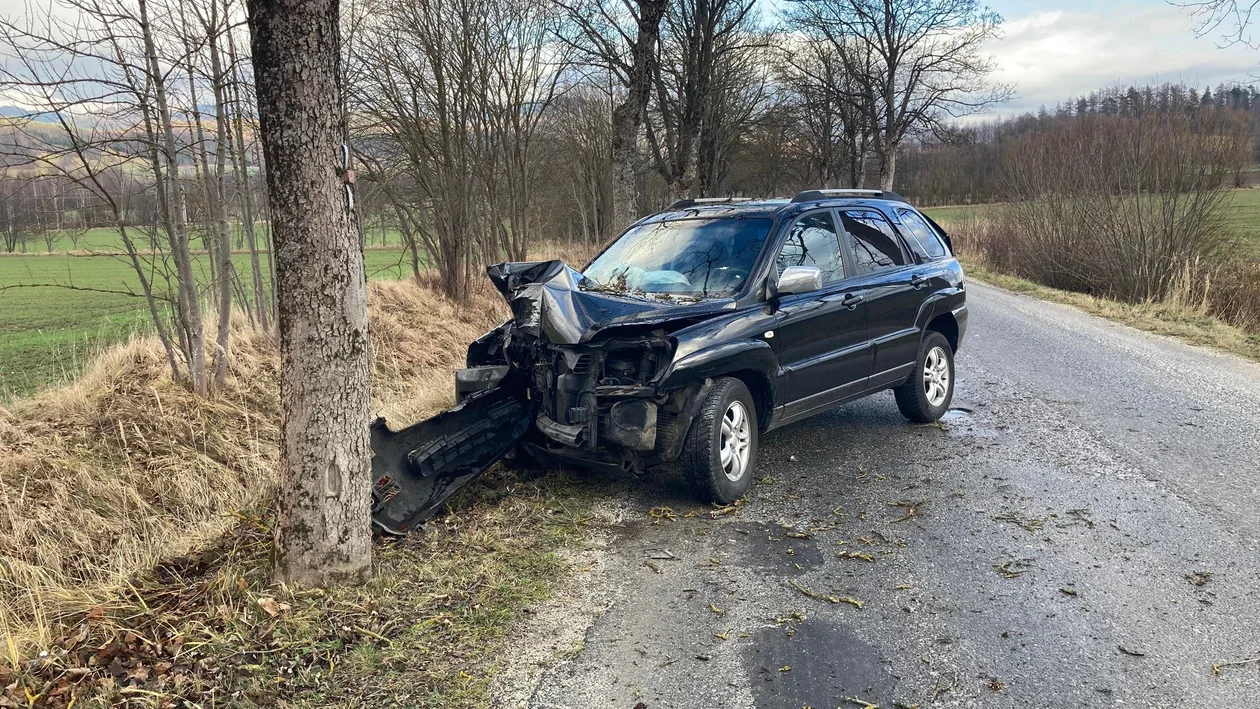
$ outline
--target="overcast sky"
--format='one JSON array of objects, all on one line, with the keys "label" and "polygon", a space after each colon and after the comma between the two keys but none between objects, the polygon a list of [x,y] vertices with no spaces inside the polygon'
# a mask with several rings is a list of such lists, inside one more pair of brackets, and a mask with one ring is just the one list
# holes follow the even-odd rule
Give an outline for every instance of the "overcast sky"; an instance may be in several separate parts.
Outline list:
[{"label": "overcast sky", "polygon": [[1220,49],[1218,36],[1195,37],[1195,20],[1186,11],[1159,0],[1123,0],[1103,3],[1078,0],[993,0],[989,5],[1005,17],[1002,39],[992,42],[987,49],[997,61],[999,80],[1016,85],[1017,98],[996,112],[1006,115],[1052,106],[1059,101],[1113,84],[1184,82],[1200,88],[1226,82],[1260,80],[1260,51],[1243,45]]},{"label": "overcast sky", "polygon": [[[998,64],[997,79],[1015,86],[1016,98],[989,114],[1002,116],[1032,111],[1105,86],[1182,81],[1198,87],[1251,80],[1260,85],[1260,50],[1244,46],[1218,48],[1219,36],[1195,37],[1195,20],[1184,10],[1169,5],[1163,0],[1120,0],[1093,3],[1087,0],[990,0],[990,6],[1004,17],[1003,37],[985,47]],[[27,0],[0,0],[0,14],[13,17],[22,15]],[[786,0],[762,0],[769,15]],[[37,5],[47,5],[48,0],[32,0]]]},{"label": "overcast sky", "polygon": [[[1003,37],[988,44],[986,51],[996,60],[998,80],[1015,86],[1016,98],[991,112],[990,116],[1003,116],[1038,110],[1042,104],[1051,109],[1057,102],[1107,86],[1181,81],[1199,87],[1254,79],[1260,85],[1260,50],[1244,46],[1218,48],[1219,36],[1195,37],[1196,21],[1189,13],[1162,0],[1120,0],[1091,2],[1087,0],[989,0],[988,5],[1004,17]],[[787,0],[762,0],[770,14]]]}]

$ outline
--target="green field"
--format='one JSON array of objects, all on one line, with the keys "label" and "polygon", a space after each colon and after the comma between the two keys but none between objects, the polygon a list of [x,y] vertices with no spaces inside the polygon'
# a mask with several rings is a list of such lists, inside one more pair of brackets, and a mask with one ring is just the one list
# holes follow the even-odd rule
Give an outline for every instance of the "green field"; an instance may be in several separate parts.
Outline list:
[{"label": "green field", "polygon": [[[1243,189],[1231,191],[1228,196],[1225,216],[1227,228],[1240,237],[1247,254],[1254,258],[1260,258],[1260,189]],[[998,209],[998,205],[981,204],[925,208],[925,212],[947,229],[965,220],[989,217]]]},{"label": "green field", "polygon": [[[100,348],[126,339],[133,332],[152,329],[145,299],[122,294],[32,285],[41,284],[121,291],[139,291],[138,280],[127,260],[116,256],[79,256],[66,254],[0,255],[0,287],[8,287],[0,290],[0,399],[30,393],[41,387],[75,375],[89,356]],[[369,279],[398,279],[411,272],[402,249],[370,249],[364,252]],[[237,254],[232,258],[239,273],[249,274],[249,255]],[[209,258],[198,256],[195,263],[204,280]]]},{"label": "green field", "polygon": [[[51,252],[73,252],[114,253],[123,251],[124,247],[119,231],[113,228],[94,228],[86,230],[62,231],[53,236]],[[364,235],[369,247],[402,247],[401,233],[394,229],[367,227]],[[16,247],[15,252],[19,254],[45,254],[49,252],[48,244],[42,235],[28,235],[27,239]],[[129,234],[138,249],[147,249],[149,237],[140,229],[129,229]],[[247,250],[244,232],[238,225],[234,225],[232,250]],[[200,236],[195,233],[190,236],[190,247],[194,250],[204,250],[205,246]],[[262,239],[262,231],[265,225],[260,223],[256,232],[257,238]]]}]

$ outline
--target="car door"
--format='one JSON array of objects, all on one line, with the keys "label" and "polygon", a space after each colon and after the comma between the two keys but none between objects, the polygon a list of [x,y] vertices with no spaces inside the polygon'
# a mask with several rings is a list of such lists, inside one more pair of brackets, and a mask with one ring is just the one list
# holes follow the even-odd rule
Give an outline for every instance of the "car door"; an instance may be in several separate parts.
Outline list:
[{"label": "car door", "polygon": [[879,211],[869,208],[846,208],[839,210],[845,245],[851,256],[855,272],[854,286],[865,289],[868,331],[872,347],[873,362],[868,387],[872,389],[903,381],[916,359],[920,336],[916,323],[923,296],[924,282],[899,237],[887,219]]},{"label": "car door", "polygon": [[813,292],[780,296],[773,336],[787,393],[787,418],[796,418],[845,396],[863,390],[871,367],[871,354],[866,322],[865,289],[850,287],[847,279],[850,268],[846,263],[832,210],[820,210],[803,215],[794,221],[781,242],[776,262],[778,273],[789,266],[814,266],[822,270],[822,289]]}]

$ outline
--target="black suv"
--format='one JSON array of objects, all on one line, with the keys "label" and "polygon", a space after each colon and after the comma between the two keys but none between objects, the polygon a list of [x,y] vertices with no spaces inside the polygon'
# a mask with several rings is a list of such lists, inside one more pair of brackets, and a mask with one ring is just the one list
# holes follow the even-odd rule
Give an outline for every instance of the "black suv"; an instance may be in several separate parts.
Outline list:
[{"label": "black suv", "polygon": [[753,478],[759,434],[890,387],[904,416],[916,422],[933,422],[948,410],[954,386],[954,359],[967,323],[963,274],[945,231],[895,193],[858,190],[811,190],[788,200],[685,200],[633,224],[579,273],[560,261],[500,264],[487,269],[515,316],[469,346],[467,369],[457,371],[459,406],[400,433],[374,424],[375,520],[386,529],[400,532],[431,513],[452,491],[505,455],[640,472],[646,467],[677,461],[700,499],[725,504],[742,497]]}]

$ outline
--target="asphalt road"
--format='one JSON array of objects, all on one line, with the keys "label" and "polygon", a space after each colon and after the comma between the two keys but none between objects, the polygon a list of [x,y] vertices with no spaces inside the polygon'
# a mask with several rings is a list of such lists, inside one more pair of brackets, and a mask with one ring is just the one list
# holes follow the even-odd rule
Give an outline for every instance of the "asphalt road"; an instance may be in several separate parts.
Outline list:
[{"label": "asphalt road", "polygon": [[663,472],[631,485],[606,554],[579,581],[607,598],[607,608],[586,630],[581,650],[545,668],[528,704],[538,708],[860,707],[864,701],[882,707],[1260,707],[1260,662],[1215,666],[1260,656],[1260,366],[1105,322],[1070,308],[971,284],[971,327],[958,358],[955,409],[941,427],[910,425],[900,417],[888,392],[764,436],[759,458],[762,478],[736,513],[715,516],[692,501],[678,476]]}]

